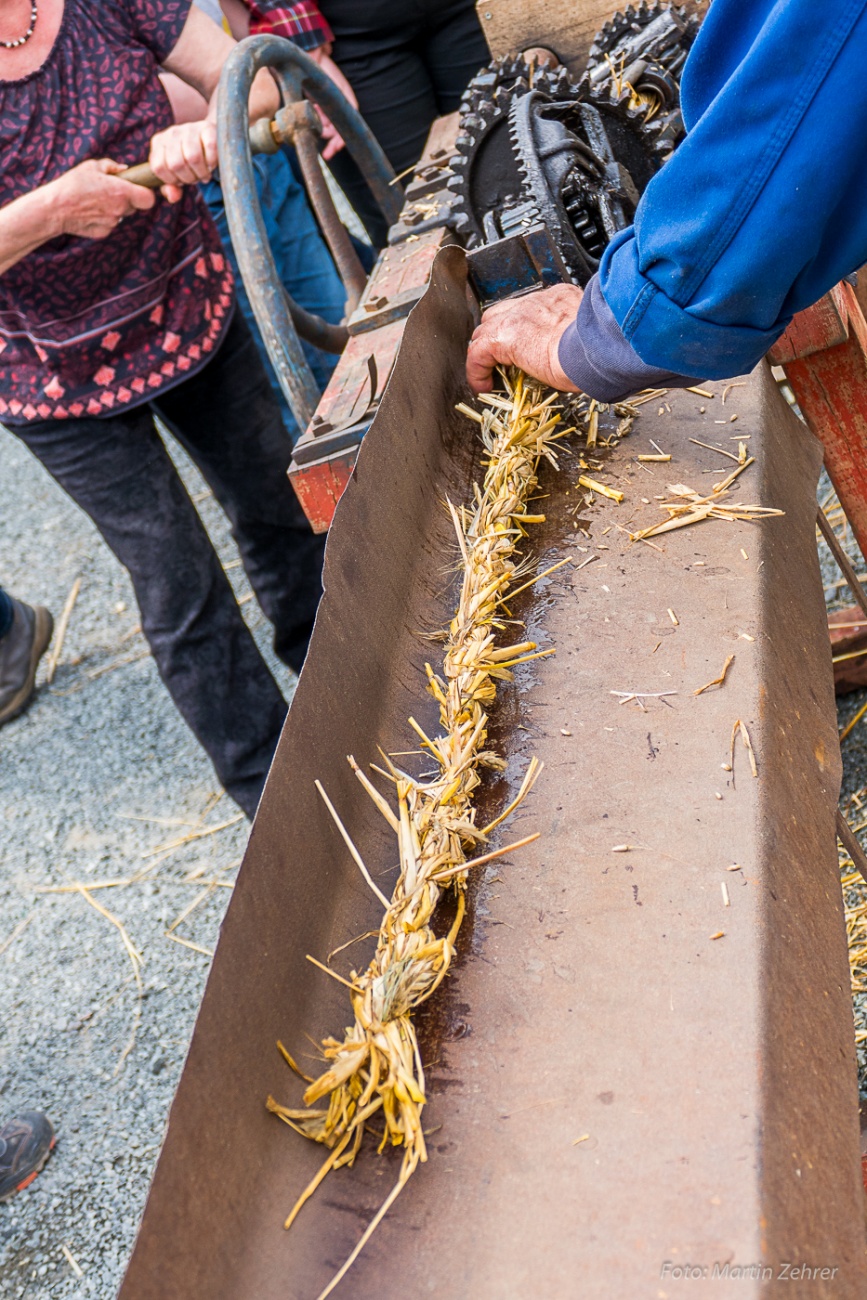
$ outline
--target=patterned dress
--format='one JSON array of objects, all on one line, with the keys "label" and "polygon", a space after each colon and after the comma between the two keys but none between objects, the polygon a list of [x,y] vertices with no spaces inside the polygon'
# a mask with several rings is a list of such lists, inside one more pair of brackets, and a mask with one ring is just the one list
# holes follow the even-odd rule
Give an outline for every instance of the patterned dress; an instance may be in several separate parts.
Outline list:
[{"label": "patterned dress", "polygon": [[[106,241],[63,236],[42,245],[0,276],[0,420],[9,425],[54,418],[107,415],[142,404],[201,369],[217,346],[234,307],[232,276],[217,233],[197,187],[185,187],[181,202],[172,206],[158,196],[153,210],[129,216]],[[52,180],[86,159],[110,158],[130,166],[147,158],[151,136],[173,124],[172,113],[158,77],[159,67],[178,42],[189,12],[191,0],[67,0],[55,45],[40,69],[17,81],[0,81],[0,207]]]}]

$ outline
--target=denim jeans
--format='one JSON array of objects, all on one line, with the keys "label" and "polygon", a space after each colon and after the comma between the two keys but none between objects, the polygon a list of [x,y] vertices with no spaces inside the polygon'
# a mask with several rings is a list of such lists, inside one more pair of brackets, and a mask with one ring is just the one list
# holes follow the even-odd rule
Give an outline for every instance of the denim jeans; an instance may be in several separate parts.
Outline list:
[{"label": "denim jeans", "polygon": [[14,616],[12,603],[10,598],[4,590],[0,587],[0,640],[8,633],[11,628]]},{"label": "denim jeans", "polygon": [[154,413],[172,430],[197,465],[229,519],[251,585],[274,630],[274,651],[297,672],[303,663],[320,595],[324,539],[313,534],[286,475],[291,446],[248,327],[237,310],[215,355],[200,371],[146,405],[98,418],[37,421],[12,428],[71,497],[88,514],[132,578],[144,631],[160,674],[177,707],[211,759],[223,786],[250,816],[254,812],[288,708],[246,625],[222,565],[154,424]]},{"label": "denim jeans", "polygon": [[[281,153],[254,157],[253,166],[264,222],[280,279],[292,298],[301,306],[333,324],[339,324],[344,316],[345,292],[328,249],[319,231],[302,185],[296,178],[288,157]],[[217,178],[202,185],[202,192],[224,244],[235,274],[238,305],[250,327],[280,407],[286,429],[294,444],[302,432],[285,400],[271,365],[243,284],[229,233],[221,185]],[[304,342],[303,347],[315,378],[321,389],[325,387],[338,359]]]}]

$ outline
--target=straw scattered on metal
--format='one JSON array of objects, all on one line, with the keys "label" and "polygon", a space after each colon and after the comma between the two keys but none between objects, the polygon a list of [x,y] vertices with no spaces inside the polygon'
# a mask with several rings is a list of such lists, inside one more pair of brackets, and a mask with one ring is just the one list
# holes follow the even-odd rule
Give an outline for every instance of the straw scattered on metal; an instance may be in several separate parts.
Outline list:
[{"label": "straw scattered on metal", "polygon": [[[497,646],[510,614],[504,604],[528,569],[517,553],[529,525],[545,519],[528,508],[537,486],[537,471],[543,458],[556,465],[555,446],[568,433],[553,405],[557,399],[516,371],[505,378],[507,392],[483,396],[484,414],[462,405],[457,409],[479,424],[486,455],[484,480],[468,506],[448,504],[460,548],[462,581],[457,608],[448,630],[441,672],[426,664],[428,689],[440,706],[440,733],[429,737],[415,719],[408,720],[425,753],[434,759],[437,771],[426,779],[409,776],[383,754],[384,767],[373,768],[392,783],[394,802],[387,800],[350,756],[354,773],[396,836],[401,871],[390,901],[382,894],[321,785],[319,790],[366,882],[385,907],[374,958],[361,974],[352,971],[347,981],[311,956],[310,960],[349,988],[355,1022],[342,1039],[327,1038],[322,1045],[328,1068],[315,1081],[302,1074],[285,1048],[279,1048],[288,1064],[307,1084],[303,1108],[286,1107],[269,1097],[268,1108],[299,1133],[327,1147],[331,1153],[286,1220],[287,1228],[330,1171],[354,1163],[366,1128],[374,1117],[383,1129],[379,1149],[402,1146],[404,1153],[398,1180],[341,1269],[322,1293],[321,1300],[340,1282],[417,1167],[427,1156],[421,1116],[426,1102],[425,1077],[411,1013],[437,990],[454,960],[456,939],[464,916],[468,872],[537,838],[532,836],[504,848],[484,850],[487,838],[527,795],[543,766],[532,759],[515,800],[485,827],[478,827],[473,800],[484,770],[502,770],[506,763],[488,744],[488,712],[495,699],[498,682],[511,680],[515,666],[551,653],[530,641]],[[447,935],[437,938],[431,925],[438,905],[448,890],[455,900],[455,915]]]},{"label": "straw scattered on metal", "polygon": [[730,520],[753,521],[763,518],[783,515],[783,510],[758,505],[724,504],[732,483],[755,462],[755,458],[751,457],[738,466],[730,475],[714,485],[709,495],[704,495],[683,484],[669,485],[668,492],[676,500],[661,502],[659,507],[668,513],[668,519],[660,523],[630,534],[631,541],[642,540],[713,518]]}]

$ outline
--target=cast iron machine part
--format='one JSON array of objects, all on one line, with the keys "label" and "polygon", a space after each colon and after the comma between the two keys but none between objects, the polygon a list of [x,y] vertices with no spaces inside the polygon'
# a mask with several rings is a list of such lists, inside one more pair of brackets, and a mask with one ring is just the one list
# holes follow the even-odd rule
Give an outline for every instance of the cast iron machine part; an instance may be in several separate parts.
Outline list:
[{"label": "cast iron machine part", "polygon": [[[349,315],[363,290],[366,276],[336,211],[320,167],[318,151],[319,124],[314,104],[330,119],[365,178],[388,223],[397,221],[402,200],[391,166],[363,119],[315,62],[291,42],[267,34],[243,39],[228,58],[221,75],[218,126],[220,172],[229,229],[246,290],[281,387],[301,429],[307,427],[321,396],[300,344],[299,337],[329,352],[342,352],[348,337],[345,326],[333,326],[295,304],[281,284],[269,245],[254,181],[252,153],[275,153],[285,144],[294,144],[310,199],[346,289]],[[251,84],[260,68],[269,68],[280,89],[283,105],[272,121],[262,120],[248,128],[247,108]]]},{"label": "cast iron machine part", "polygon": [[671,149],[684,132],[679,103],[680,79],[686,58],[700,27],[700,19],[680,8],[642,3],[637,7],[629,6],[624,13],[616,13],[598,33],[590,50],[588,66],[581,83],[597,88],[605,86],[618,97],[625,94],[646,100],[651,107],[655,106],[655,120],[659,125],[659,136]]},{"label": "cast iron machine part", "polygon": [[[494,268],[500,253],[513,263],[509,240],[525,240],[541,226],[566,271],[565,278],[584,286],[598,268],[604,248],[613,236],[631,223],[641,192],[684,134],[679,101],[679,76],[699,23],[674,7],[642,4],[615,15],[596,36],[587,68],[578,82],[572,82],[563,67],[540,66],[512,56],[495,61],[474,78],[465,94],[450,186],[455,196],[452,217],[455,232],[467,242],[473,277],[483,303],[502,295]],[[526,288],[555,279],[549,257],[546,273],[533,275],[529,261]],[[503,291],[515,282],[512,271],[502,279]]]}]

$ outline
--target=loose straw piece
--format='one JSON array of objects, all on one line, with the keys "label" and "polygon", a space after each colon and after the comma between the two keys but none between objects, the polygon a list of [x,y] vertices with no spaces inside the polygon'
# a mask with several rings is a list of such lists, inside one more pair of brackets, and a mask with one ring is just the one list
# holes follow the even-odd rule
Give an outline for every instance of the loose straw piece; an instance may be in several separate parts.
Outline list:
[{"label": "loose straw piece", "polygon": [[24,931],[28,927],[36,912],[32,912],[20,921],[4,941],[0,945],[0,955],[3,955],[15,941]]},{"label": "loose straw piece", "polygon": [[402,1191],[419,1162],[415,1161],[403,1169],[398,1181],[368,1226],[361,1238],[344,1264],[328,1285],[320,1294],[317,1300],[326,1300],[346,1275],[381,1222]]},{"label": "loose straw piece", "polygon": [[213,958],[214,952],[192,941],[186,939],[172,932],[167,930],[164,936],[172,941],[209,958]]},{"label": "loose straw piece", "polygon": [[80,1279],[84,1277],[84,1273],[77,1260],[73,1255],[67,1245],[62,1243],[61,1250],[66,1259],[76,1276]]},{"label": "loose straw piece", "polygon": [[730,761],[727,770],[734,772],[734,760],[736,739],[739,733],[748,755],[752,776],[757,779],[758,774],[756,758],[750,736],[744,723],[738,719],[734,724],[731,737],[730,754]]},{"label": "loose straw piece", "polygon": [[540,833],[536,832],[507,846],[458,865],[445,871],[438,873],[430,878],[439,881],[443,881],[477,866],[483,865],[495,859],[506,855],[540,838]]},{"label": "loose straw piece", "polygon": [[174,840],[147,851],[141,855],[144,860],[162,854],[168,855],[176,849],[192,842],[215,835],[232,826],[237,824],[243,820],[244,814],[240,813],[225,821],[216,825],[192,831]]},{"label": "loose straw piece", "polygon": [[599,494],[620,504],[624,499],[624,494],[616,489],[613,489],[585,475],[580,475],[577,482],[583,487]]},{"label": "loose straw piece", "polygon": [[839,737],[840,744],[848,737],[858,723],[864,716],[867,711],[867,703],[866,701],[841,731]]},{"label": "loose straw piece", "polygon": [[142,954],[134,947],[122,922],[96,900],[92,896],[86,886],[79,884],[76,889],[90,906],[116,927],[131,963],[137,989],[137,998],[130,1038],[121,1053],[113,1073],[116,1077],[134,1046],[141,1017],[143,986],[141,975]]},{"label": "loose straw piece", "polygon": [[738,456],[728,451],[699,440],[694,438],[689,438],[689,441],[705,449],[711,450],[738,463]]},{"label": "loose straw piece", "polygon": [[727,657],[721,672],[719,676],[697,689],[693,693],[696,697],[715,686],[722,686],[725,682],[727,673],[731,665],[735,659],[735,655],[733,654]]},{"label": "loose straw piece", "polygon": [[82,580],[80,576],[75,579],[66,601],[57,624],[52,648],[48,660],[46,674],[46,684],[50,685],[53,681],[62,651],[68,626],[74,606],[80,592]]},{"label": "loose straw piece", "polygon": [[665,395],[669,389],[661,389],[655,389],[643,390],[639,396],[630,399],[630,405],[633,407],[639,407],[649,402],[657,399]]},{"label": "loose straw piece", "polygon": [[633,700],[637,700],[653,698],[665,698],[665,697],[678,694],[676,690],[658,692],[624,691],[610,690],[609,694],[619,697],[619,704],[625,704]]},{"label": "loose straw piece", "polygon": [[390,905],[388,900],[373,880],[357,848],[349,835],[326,792],[317,778],[315,785],[359,869],[371,889],[386,909]]}]

